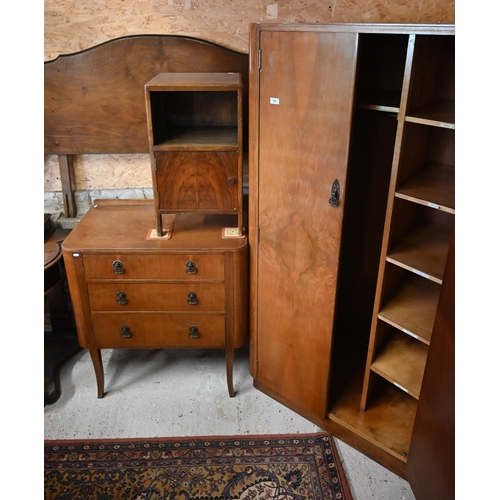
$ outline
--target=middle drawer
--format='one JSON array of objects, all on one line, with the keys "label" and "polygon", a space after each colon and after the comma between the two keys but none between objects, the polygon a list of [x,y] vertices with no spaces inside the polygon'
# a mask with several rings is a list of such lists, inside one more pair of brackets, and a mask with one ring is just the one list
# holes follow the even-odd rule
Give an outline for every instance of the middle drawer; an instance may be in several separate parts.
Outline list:
[{"label": "middle drawer", "polygon": [[224,312],[225,308],[224,295],[224,284],[185,283],[173,284],[151,283],[91,283],[87,284],[91,309],[93,312],[100,311],[160,311],[164,312],[175,311],[191,312],[204,311],[215,311]]}]

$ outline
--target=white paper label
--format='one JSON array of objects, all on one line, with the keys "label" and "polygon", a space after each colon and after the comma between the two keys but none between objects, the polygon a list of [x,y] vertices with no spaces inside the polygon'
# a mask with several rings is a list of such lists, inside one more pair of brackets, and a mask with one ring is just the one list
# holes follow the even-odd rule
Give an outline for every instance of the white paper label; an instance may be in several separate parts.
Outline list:
[{"label": "white paper label", "polygon": [[271,97],[270,100],[270,104],[279,105],[279,98],[273,97]]},{"label": "white paper label", "polygon": [[402,331],[407,334],[417,339],[418,339],[418,336],[415,334],[404,328],[402,328]]},{"label": "white paper label", "polygon": [[427,279],[430,279],[430,275],[427,274],[415,269],[413,269],[413,271],[414,273]]},{"label": "white paper label", "polygon": [[79,253],[75,253],[74,252],[73,257],[78,257],[81,255]]}]

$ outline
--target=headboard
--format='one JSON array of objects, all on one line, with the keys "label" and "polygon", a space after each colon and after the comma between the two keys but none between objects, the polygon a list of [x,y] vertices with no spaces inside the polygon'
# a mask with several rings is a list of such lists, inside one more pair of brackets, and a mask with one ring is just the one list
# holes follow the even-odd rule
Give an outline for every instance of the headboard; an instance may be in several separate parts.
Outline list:
[{"label": "headboard", "polygon": [[248,78],[249,64],[248,55],[196,38],[173,35],[135,35],[115,39],[74,54],[64,55],[45,63],[44,72],[45,100],[44,109],[44,151],[46,155],[58,154],[66,217],[76,216],[72,162],[72,155],[83,154],[118,154],[149,153],[147,128],[144,85],[161,72],[237,72],[242,75],[244,108],[243,113],[245,147],[247,147],[248,129]]}]

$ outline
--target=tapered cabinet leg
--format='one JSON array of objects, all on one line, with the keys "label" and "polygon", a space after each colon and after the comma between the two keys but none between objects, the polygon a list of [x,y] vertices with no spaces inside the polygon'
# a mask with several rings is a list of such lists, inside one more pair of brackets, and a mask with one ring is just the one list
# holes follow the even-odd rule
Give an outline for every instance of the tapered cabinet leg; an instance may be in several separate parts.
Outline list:
[{"label": "tapered cabinet leg", "polygon": [[162,214],[157,214],[156,220],[156,224],[157,236],[160,237],[163,235],[163,229]]},{"label": "tapered cabinet leg", "polygon": [[89,349],[90,356],[93,364],[96,377],[98,393],[98,398],[104,398],[104,376],[102,358],[100,349]]}]

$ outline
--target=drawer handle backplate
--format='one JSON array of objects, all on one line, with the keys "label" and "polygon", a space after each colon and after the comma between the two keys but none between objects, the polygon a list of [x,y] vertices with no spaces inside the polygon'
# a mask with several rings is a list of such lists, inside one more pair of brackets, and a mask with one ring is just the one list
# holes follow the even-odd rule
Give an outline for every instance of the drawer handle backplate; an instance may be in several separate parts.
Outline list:
[{"label": "drawer handle backplate", "polygon": [[121,336],[124,338],[129,338],[131,337],[131,333],[130,328],[126,325],[125,325],[121,327]]},{"label": "drawer handle backplate", "polygon": [[189,332],[190,332],[189,334],[191,338],[199,338],[199,332],[197,327],[193,325],[193,326],[190,327]]},{"label": "drawer handle backplate", "polygon": [[197,294],[194,292],[189,292],[188,295],[188,303],[191,305],[196,305],[198,304],[197,299]]},{"label": "drawer handle backplate", "polygon": [[116,274],[122,274],[124,273],[122,261],[116,260],[112,262],[113,268],[113,272]]},{"label": "drawer handle backplate", "polygon": [[190,261],[186,262],[186,272],[189,274],[196,274],[197,272],[197,270],[193,261]]}]

